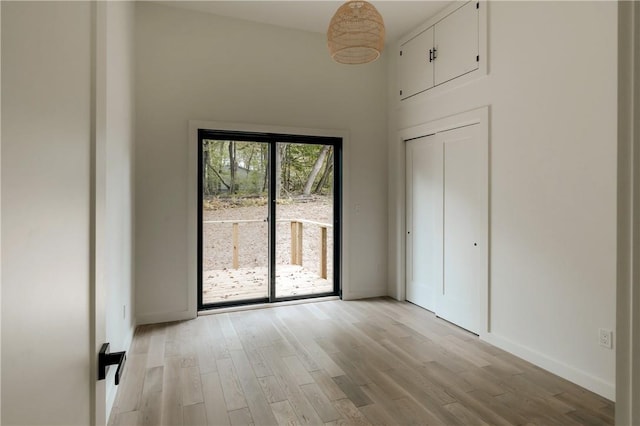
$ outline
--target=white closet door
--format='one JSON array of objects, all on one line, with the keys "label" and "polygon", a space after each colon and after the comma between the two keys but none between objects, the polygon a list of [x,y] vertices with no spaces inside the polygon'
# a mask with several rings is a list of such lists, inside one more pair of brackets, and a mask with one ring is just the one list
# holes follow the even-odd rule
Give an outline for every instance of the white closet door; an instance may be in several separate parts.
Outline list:
[{"label": "white closet door", "polygon": [[443,283],[440,289],[436,311],[439,316],[468,330],[479,334],[484,328],[486,314],[485,297],[488,280],[488,150],[485,139],[480,136],[480,124],[439,133],[438,138],[444,146],[444,272]]},{"label": "white closet door", "polygon": [[442,286],[443,240],[443,146],[434,135],[406,142],[406,285],[406,300],[432,311],[435,311],[437,292]]}]

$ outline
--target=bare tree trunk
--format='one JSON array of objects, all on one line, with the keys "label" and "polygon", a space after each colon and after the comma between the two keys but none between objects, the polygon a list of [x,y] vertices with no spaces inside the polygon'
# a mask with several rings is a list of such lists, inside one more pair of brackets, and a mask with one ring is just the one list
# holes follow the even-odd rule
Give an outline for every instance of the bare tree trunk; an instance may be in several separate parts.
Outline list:
[{"label": "bare tree trunk", "polygon": [[255,145],[253,144],[252,143],[249,147],[249,156],[244,167],[249,170],[253,170],[252,167],[252,163],[255,152]]},{"label": "bare tree trunk", "polygon": [[225,147],[225,143],[220,141],[216,143],[215,147],[217,148],[218,152],[216,164],[214,165],[213,170],[219,179],[216,189],[220,192],[222,190],[221,182],[229,189],[228,185],[224,182],[220,174],[223,172],[224,164],[223,166],[224,160],[223,162]]},{"label": "bare tree trunk", "polygon": [[331,149],[324,169],[323,174],[316,187],[314,191],[317,194],[321,192],[327,181],[327,180],[333,169],[334,160],[334,153],[333,149]]},{"label": "bare tree trunk", "polygon": [[228,149],[229,150],[230,168],[230,190],[231,194],[235,193],[236,186],[235,181],[237,165],[236,162],[236,147],[234,141],[230,141]]},{"label": "bare tree trunk", "polygon": [[310,195],[313,184],[317,176],[321,169],[325,159],[326,155],[329,150],[330,146],[325,145],[320,152],[308,177],[305,184],[303,191],[303,195],[307,196]]},{"label": "bare tree trunk", "polygon": [[[231,189],[231,186],[224,182],[223,178],[222,177],[215,169],[215,168],[210,165],[208,166],[210,169],[212,171],[219,180],[219,183],[222,183],[227,189]],[[219,184],[218,187],[220,187]]]},{"label": "bare tree trunk", "polygon": [[203,145],[202,160],[203,164],[202,165],[202,176],[201,176],[204,195],[211,195],[209,172],[209,159],[210,155],[209,148],[209,144],[205,141]]},{"label": "bare tree trunk", "polygon": [[290,193],[292,185],[291,184],[291,161],[290,150],[288,144],[283,144],[282,149],[282,159],[283,177],[283,181],[281,182],[282,188],[285,192]]},{"label": "bare tree trunk", "polygon": [[281,198],[282,180],[282,168],[283,158],[286,152],[286,143],[276,143],[277,151],[275,156],[276,160],[275,169],[275,176],[271,177],[275,180],[275,192],[274,197],[277,201]]},{"label": "bare tree trunk", "polygon": [[267,191],[267,186],[269,173],[268,154],[268,146],[264,144],[263,144],[261,148],[261,167],[264,171],[264,175],[262,191],[263,192]]}]

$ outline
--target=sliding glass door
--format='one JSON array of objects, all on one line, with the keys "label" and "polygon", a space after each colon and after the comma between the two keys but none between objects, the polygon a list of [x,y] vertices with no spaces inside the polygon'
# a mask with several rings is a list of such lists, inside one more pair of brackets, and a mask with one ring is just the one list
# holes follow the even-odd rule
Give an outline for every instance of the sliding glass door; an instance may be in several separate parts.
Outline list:
[{"label": "sliding glass door", "polygon": [[[281,200],[275,204],[277,221],[276,234],[278,241],[276,245],[275,286],[276,298],[289,298],[316,294],[329,293],[333,290],[333,222],[334,217],[333,186],[333,159],[334,147],[330,145],[312,145],[300,143],[277,143],[279,167],[278,175],[282,177],[276,192],[276,199]],[[291,190],[288,197],[282,193]]]},{"label": "sliding glass door", "polygon": [[199,130],[199,184],[198,293],[199,309],[254,303],[262,303],[339,294],[339,259],[340,211],[340,181],[341,139],[337,138]]},{"label": "sliding glass door", "polygon": [[227,140],[203,139],[201,145],[201,258],[202,304],[209,305],[247,301],[263,301],[269,298],[269,270],[268,223],[269,209],[267,201],[269,168],[268,157],[269,144],[265,143]]}]

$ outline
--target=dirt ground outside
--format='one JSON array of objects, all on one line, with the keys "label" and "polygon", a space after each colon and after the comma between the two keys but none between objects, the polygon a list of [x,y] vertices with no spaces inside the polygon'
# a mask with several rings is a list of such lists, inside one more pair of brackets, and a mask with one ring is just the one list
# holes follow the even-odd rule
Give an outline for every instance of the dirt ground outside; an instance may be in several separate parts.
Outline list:
[{"label": "dirt ground outside", "polygon": [[[213,209],[203,209],[203,287],[207,295],[205,303],[246,298],[248,294],[264,294],[268,285],[267,269],[268,265],[268,207],[264,201],[257,201],[236,205],[229,203],[208,205]],[[288,288],[283,295],[277,290],[278,296],[327,292],[333,290],[333,206],[331,197],[315,197],[286,201],[277,205],[276,260],[276,285]],[[319,279],[321,242],[321,225],[303,223],[302,268],[291,268],[291,221],[304,220],[325,224],[327,228],[327,280]],[[238,269],[233,268],[233,222],[238,223]]]}]

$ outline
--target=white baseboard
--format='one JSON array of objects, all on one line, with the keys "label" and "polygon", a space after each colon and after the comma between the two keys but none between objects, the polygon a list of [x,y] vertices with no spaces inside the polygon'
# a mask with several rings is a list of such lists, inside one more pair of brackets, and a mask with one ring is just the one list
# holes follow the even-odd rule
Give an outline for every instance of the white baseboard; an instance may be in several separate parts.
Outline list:
[{"label": "white baseboard", "polygon": [[160,313],[138,314],[136,317],[137,321],[137,325],[153,324],[158,323],[178,321],[193,319],[197,318],[197,312],[193,312],[189,310],[184,311],[164,312]]},{"label": "white baseboard", "polygon": [[615,384],[607,382],[584,371],[536,351],[493,333],[490,333],[479,336],[482,340],[536,365],[548,371],[587,389],[614,402],[615,400]]},{"label": "white baseboard", "polygon": [[386,287],[379,287],[358,291],[352,291],[344,290],[342,296],[343,300],[355,300],[369,298],[378,297],[382,297],[387,295],[387,291]]}]

